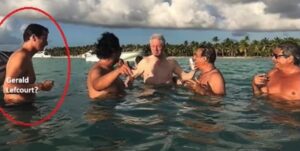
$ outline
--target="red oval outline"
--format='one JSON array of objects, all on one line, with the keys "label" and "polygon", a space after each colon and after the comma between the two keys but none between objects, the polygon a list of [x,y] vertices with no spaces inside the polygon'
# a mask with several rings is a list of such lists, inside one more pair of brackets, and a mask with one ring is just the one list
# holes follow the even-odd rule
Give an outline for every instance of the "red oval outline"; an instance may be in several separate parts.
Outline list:
[{"label": "red oval outline", "polygon": [[14,10],[7,14],[0,22],[0,27],[4,22],[6,20],[13,15],[18,12],[26,10],[33,10],[38,12],[48,17],[56,27],[59,31],[64,43],[66,51],[65,51],[67,55],[67,76],[65,84],[63,93],[60,98],[55,107],[48,115],[37,121],[31,122],[33,123],[28,123],[16,120],[9,114],[7,112],[6,113],[2,107],[0,107],[0,111],[8,120],[17,125],[31,127],[37,126],[51,119],[58,111],[62,105],[64,101],[66,95],[69,88],[70,81],[71,65],[70,56],[70,52],[66,37],[62,29],[55,19],[50,14],[43,10],[35,7],[22,7]]}]

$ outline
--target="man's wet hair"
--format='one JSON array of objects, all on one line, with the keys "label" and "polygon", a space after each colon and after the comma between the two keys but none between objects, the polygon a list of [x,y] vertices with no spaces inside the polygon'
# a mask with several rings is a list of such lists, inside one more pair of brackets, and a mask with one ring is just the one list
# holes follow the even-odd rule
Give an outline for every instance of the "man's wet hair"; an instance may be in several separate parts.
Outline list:
[{"label": "man's wet hair", "polygon": [[288,43],[283,43],[278,45],[277,48],[281,49],[283,51],[283,55],[288,56],[293,56],[294,58],[294,64],[299,66],[300,64],[300,48],[298,44],[291,42],[286,42]]},{"label": "man's wet hair", "polygon": [[119,39],[112,33],[106,32],[104,33],[103,33],[101,38],[99,38],[96,44],[96,54],[99,59],[104,59],[111,58],[112,56],[112,54],[117,53],[122,51],[121,46],[120,48]]},{"label": "man's wet hair", "polygon": [[200,47],[197,49],[202,49],[202,53],[201,56],[203,56],[207,58],[208,62],[214,64],[214,63],[216,59],[216,53],[213,47]]},{"label": "man's wet hair", "polygon": [[38,37],[40,37],[45,33],[47,33],[48,35],[49,31],[46,27],[45,27],[41,25],[37,24],[29,24],[24,31],[23,36],[23,38],[24,42],[28,41],[32,35],[34,35]]}]

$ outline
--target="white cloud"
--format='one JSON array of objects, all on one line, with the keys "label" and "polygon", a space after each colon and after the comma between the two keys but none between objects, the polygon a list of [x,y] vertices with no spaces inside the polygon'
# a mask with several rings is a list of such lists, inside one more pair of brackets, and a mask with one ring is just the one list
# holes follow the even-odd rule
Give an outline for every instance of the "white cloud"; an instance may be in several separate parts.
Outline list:
[{"label": "white cloud", "polygon": [[203,28],[214,27],[216,21],[214,16],[211,16],[204,6],[206,5],[195,0],[173,0],[171,4],[166,2],[160,4],[155,6],[149,13],[150,17],[149,18],[149,24],[155,27],[160,27],[193,28]]},{"label": "white cloud", "polygon": [[[0,46],[3,45],[16,45],[20,43],[21,42],[19,38],[15,37],[10,34],[13,29],[14,31],[14,29],[16,25],[17,24],[13,21],[15,20],[7,20],[1,25],[0,30]],[[0,20],[4,19],[3,18],[3,16],[0,16]]]},{"label": "white cloud", "polygon": [[[4,15],[10,11],[17,8],[27,6],[34,6],[45,10],[55,17],[58,21],[81,24],[91,25],[137,27],[150,27],[173,28],[188,28],[211,29],[217,29],[245,31],[288,30],[300,30],[300,3],[296,0],[286,0],[289,2],[278,0],[233,0],[228,2],[217,0],[47,0],[34,0],[22,1],[2,0],[0,8],[0,15]],[[30,10],[30,13],[21,13],[19,16],[31,18],[43,18],[45,17]]]},{"label": "white cloud", "polygon": [[261,2],[256,2],[254,3],[243,4],[227,5],[223,5],[223,8],[221,9],[220,10],[226,18],[222,24],[222,28],[225,28],[230,30],[234,30],[238,29],[243,30],[243,29],[254,30],[289,30],[300,29],[300,19],[295,19],[281,18],[279,13],[272,14],[270,13],[265,13],[266,6],[265,3]]}]

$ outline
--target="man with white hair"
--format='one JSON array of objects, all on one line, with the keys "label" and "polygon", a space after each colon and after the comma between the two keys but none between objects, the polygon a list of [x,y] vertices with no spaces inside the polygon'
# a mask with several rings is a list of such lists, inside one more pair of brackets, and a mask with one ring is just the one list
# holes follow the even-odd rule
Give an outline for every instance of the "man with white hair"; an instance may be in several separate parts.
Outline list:
[{"label": "man with white hair", "polygon": [[195,73],[196,72],[192,70],[190,73],[185,73],[179,65],[176,60],[168,58],[167,57],[164,51],[165,49],[165,41],[164,37],[160,34],[153,34],[150,39],[150,43],[151,55],[143,58],[139,63],[137,66],[137,69],[133,71],[133,76],[127,79],[125,83],[126,86],[133,81],[137,77],[142,75],[145,84],[149,84],[154,85],[174,84],[173,77],[173,73],[174,73],[183,81],[192,79],[192,78]]}]

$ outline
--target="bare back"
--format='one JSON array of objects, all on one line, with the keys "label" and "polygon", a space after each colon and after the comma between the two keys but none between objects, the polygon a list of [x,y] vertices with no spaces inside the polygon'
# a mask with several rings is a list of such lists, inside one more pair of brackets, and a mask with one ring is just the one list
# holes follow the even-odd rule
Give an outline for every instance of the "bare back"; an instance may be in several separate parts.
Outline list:
[{"label": "bare back", "polygon": [[103,69],[99,64],[95,64],[90,70],[88,74],[87,83],[89,97],[93,99],[102,99],[110,97],[114,97],[119,96],[119,95],[124,93],[124,85],[121,79],[117,78],[109,87],[99,91],[94,88],[93,85],[96,79],[112,71],[112,70]]},{"label": "bare back", "polygon": [[204,85],[209,87],[214,94],[220,95],[224,95],[225,93],[225,84],[224,79],[221,73],[218,69],[214,69],[210,71],[207,71],[209,72],[203,74],[198,77],[198,82],[200,85]]}]

